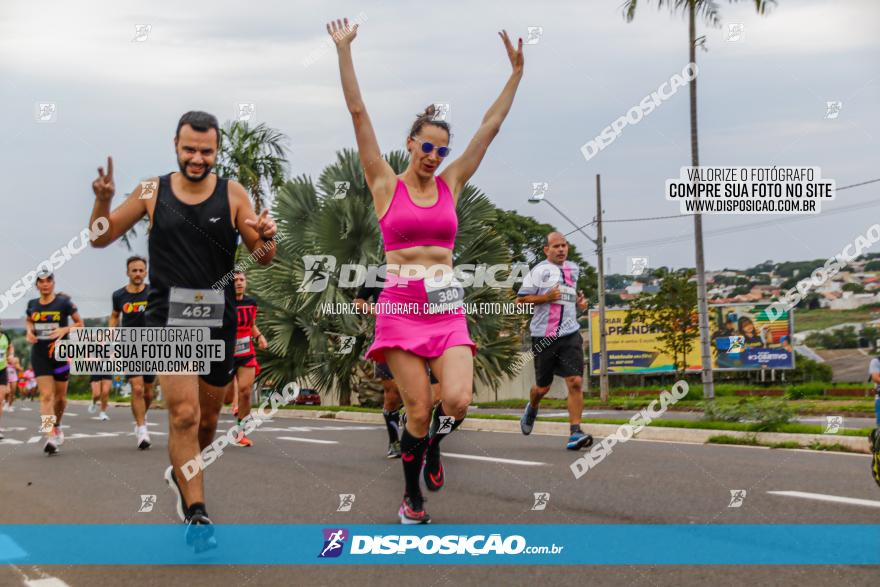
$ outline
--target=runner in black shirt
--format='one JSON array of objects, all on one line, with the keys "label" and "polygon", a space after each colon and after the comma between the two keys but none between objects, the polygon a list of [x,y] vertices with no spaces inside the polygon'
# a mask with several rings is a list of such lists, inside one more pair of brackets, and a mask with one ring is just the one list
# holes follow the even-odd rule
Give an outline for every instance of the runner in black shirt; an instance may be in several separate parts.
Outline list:
[{"label": "runner in black shirt", "polygon": [[166,480],[178,498],[178,515],[188,524],[187,541],[199,550],[216,546],[210,531],[211,522],[206,513],[202,472],[182,468],[214,440],[220,408],[232,376],[234,339],[236,323],[232,277],[239,233],[251,252],[261,249],[256,257],[258,264],[269,264],[274,256],[276,225],[265,210],[259,217],[255,215],[248,194],[239,183],[212,174],[219,148],[219,126],[215,116],[202,112],[187,112],[179,121],[174,141],[180,171],[143,181],[111,214],[110,202],[115,192],[112,158],[108,158],[107,171],[100,167],[92,188],[96,196],[92,214],[93,221],[102,217],[110,219],[108,230],[93,241],[93,246],[104,247],[120,237],[145,215],[149,218],[150,291],[145,322],[150,327],[210,326],[212,340],[222,340],[225,347],[224,361],[211,362],[211,372],[206,375],[158,375],[169,413],[169,449],[172,466],[166,470]]},{"label": "runner in black shirt", "polygon": [[67,402],[66,398],[70,369],[68,361],[55,361],[54,354],[55,341],[66,338],[72,327],[82,327],[83,323],[76,306],[69,297],[54,292],[54,276],[48,272],[42,272],[36,276],[36,285],[41,297],[28,301],[26,315],[27,341],[32,344],[31,355],[31,366],[35,374],[40,395],[41,431],[48,435],[43,450],[50,455],[55,454],[64,440],[61,422]]},{"label": "runner in black shirt", "polygon": [[[145,282],[147,266],[146,260],[139,256],[128,257],[126,264],[129,282],[126,286],[115,291],[112,295],[112,311],[109,323],[109,327],[146,327],[145,319],[149,287]],[[135,375],[126,375],[131,387],[131,408],[135,422],[135,431],[137,447],[142,450],[149,448],[151,443],[146,423],[146,415],[153,398],[153,386],[156,374]]]}]

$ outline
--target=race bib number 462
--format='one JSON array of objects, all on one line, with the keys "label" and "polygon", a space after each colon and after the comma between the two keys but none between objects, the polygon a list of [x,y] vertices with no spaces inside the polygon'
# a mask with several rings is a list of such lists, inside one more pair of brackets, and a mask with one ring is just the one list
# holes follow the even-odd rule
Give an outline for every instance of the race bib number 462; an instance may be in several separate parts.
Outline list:
[{"label": "race bib number 462", "polygon": [[169,295],[168,326],[185,326],[222,327],[225,302],[224,293],[220,291],[172,287]]}]

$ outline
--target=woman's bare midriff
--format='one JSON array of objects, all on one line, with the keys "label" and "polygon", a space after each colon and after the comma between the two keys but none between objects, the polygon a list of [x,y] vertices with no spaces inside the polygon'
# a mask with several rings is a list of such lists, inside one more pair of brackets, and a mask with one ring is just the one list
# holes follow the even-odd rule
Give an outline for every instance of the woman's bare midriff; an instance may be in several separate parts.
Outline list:
[{"label": "woman's bare midriff", "polygon": [[452,251],[446,247],[428,245],[426,246],[415,246],[386,252],[386,262],[388,266],[388,273],[400,274],[404,272],[404,266],[410,266],[410,276],[413,271],[412,266],[416,271],[420,268],[422,273],[438,265],[443,266],[442,272],[446,273],[452,270]]}]

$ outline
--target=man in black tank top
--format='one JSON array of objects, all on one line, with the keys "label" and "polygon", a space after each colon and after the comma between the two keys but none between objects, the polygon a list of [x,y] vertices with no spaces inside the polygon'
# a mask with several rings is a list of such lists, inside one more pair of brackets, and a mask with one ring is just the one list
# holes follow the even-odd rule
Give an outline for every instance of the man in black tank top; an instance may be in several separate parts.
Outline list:
[{"label": "man in black tank top", "polygon": [[[107,169],[100,168],[92,187],[96,197],[91,218],[108,218],[109,229],[91,243],[96,247],[105,247],[120,237],[146,214],[150,221],[149,239],[150,285],[146,316],[146,327],[210,326],[212,340],[223,340],[225,347],[225,360],[211,363],[211,372],[204,376],[159,374],[159,380],[169,413],[169,449],[172,466],[166,470],[166,480],[178,498],[178,516],[189,524],[187,541],[207,549],[211,546],[189,532],[192,527],[212,524],[206,513],[202,472],[196,470],[189,480],[183,468],[214,440],[220,409],[232,376],[236,320],[232,275],[239,234],[251,252],[261,249],[256,262],[267,266],[275,254],[276,225],[265,210],[257,218],[247,192],[239,183],[219,177],[211,172],[216,160],[219,143],[219,126],[215,116],[202,112],[188,112],[180,119],[174,141],[180,171],[142,181],[112,213],[109,205],[115,192],[112,158],[108,158]],[[191,531],[202,538],[211,535],[203,529]]]}]

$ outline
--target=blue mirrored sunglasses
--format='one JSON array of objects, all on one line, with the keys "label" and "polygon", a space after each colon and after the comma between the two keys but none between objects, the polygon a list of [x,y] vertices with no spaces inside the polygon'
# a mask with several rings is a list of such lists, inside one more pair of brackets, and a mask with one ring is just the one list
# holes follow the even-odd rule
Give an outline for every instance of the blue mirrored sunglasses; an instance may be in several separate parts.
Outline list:
[{"label": "blue mirrored sunglasses", "polygon": [[432,143],[423,141],[414,137],[413,138],[416,142],[420,143],[422,151],[427,154],[431,153],[436,148],[438,156],[444,159],[450,152],[450,148],[445,146],[435,147]]}]

